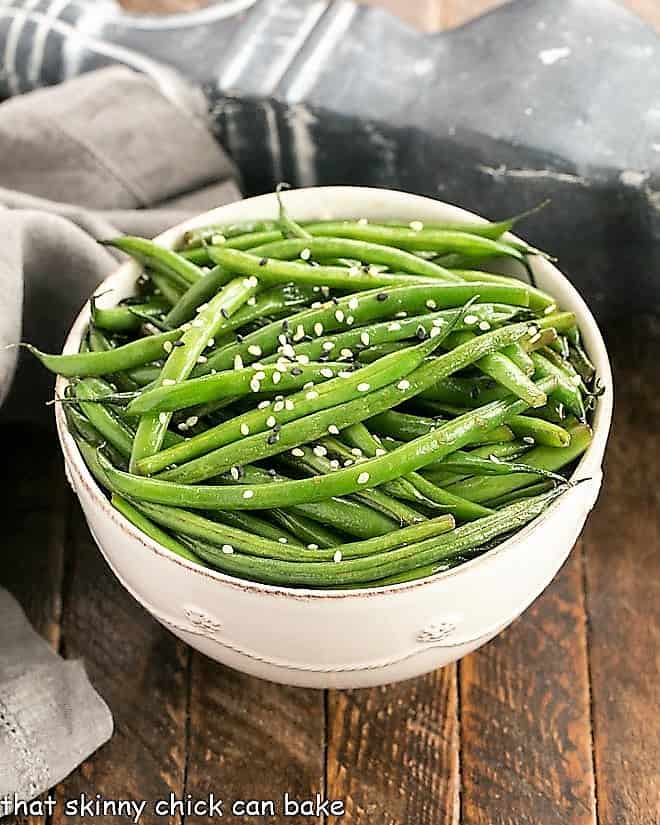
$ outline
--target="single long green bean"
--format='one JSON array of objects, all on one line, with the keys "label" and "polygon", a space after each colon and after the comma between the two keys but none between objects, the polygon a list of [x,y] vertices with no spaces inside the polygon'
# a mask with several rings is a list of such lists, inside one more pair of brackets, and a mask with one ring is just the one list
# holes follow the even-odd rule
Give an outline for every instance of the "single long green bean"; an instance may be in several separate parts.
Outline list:
[{"label": "single long green bean", "polygon": [[185,286],[197,282],[202,276],[202,272],[198,267],[175,252],[146,239],[129,236],[99,241],[103,245],[119,249],[134,258],[142,264],[172,279],[174,283]]}]

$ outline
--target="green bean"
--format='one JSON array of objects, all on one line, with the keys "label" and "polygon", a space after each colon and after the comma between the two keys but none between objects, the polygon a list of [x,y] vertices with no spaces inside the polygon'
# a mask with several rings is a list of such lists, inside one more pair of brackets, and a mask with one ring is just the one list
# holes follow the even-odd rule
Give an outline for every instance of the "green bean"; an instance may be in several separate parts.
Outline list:
[{"label": "green bean", "polygon": [[70,404],[65,407],[65,415],[69,429],[74,437],[75,441],[85,441],[94,448],[103,447],[106,453],[114,465],[122,469],[128,469],[128,463],[122,454],[111,445],[91,423],[83,413],[77,409],[74,405]]},{"label": "green bean", "polygon": [[147,518],[130,502],[118,495],[112,494],[111,503],[123,516],[152,540],[179,556],[202,566],[207,567],[205,562],[188,548],[160,528]]},{"label": "green bean", "polygon": [[303,285],[315,285],[352,291],[358,289],[366,290],[378,287],[389,287],[401,285],[426,283],[430,285],[438,282],[438,278],[404,273],[387,273],[361,269],[354,272],[344,267],[330,266],[310,266],[306,263],[301,263],[257,256],[224,247],[208,247],[208,254],[215,263],[223,266],[231,271],[245,275],[257,277],[265,283],[280,283],[291,282]]},{"label": "green bean", "polygon": [[[414,315],[427,311],[427,301],[432,300],[438,309],[450,309],[463,306],[477,297],[484,302],[502,302],[525,308],[528,300],[527,290],[521,286],[483,284],[458,285],[450,284],[435,284],[431,286],[419,285],[372,290],[351,295],[295,314],[288,319],[288,328],[297,340],[307,335],[316,337],[317,330],[327,333],[336,330],[362,326],[370,322],[396,318],[398,313],[404,312]],[[259,360],[275,351],[280,343],[280,337],[283,333],[282,322],[276,321],[246,336],[243,342],[226,346],[210,354],[208,362],[197,369],[196,374],[205,374],[214,369],[220,371],[232,368],[237,354],[246,363]]]},{"label": "green bean", "polygon": [[[92,322],[95,326],[110,332],[129,332],[138,329],[143,322],[143,316],[148,317],[152,316],[158,317],[167,311],[167,303],[155,299],[148,302],[141,303],[121,304],[115,307],[107,308],[98,307],[96,301],[93,297],[90,302]],[[140,313],[139,317],[136,312]]]},{"label": "green bean", "polygon": [[[585,425],[576,425],[569,430],[571,439],[569,445],[561,448],[540,446],[530,451],[525,458],[525,464],[532,467],[556,472],[569,464],[584,453],[591,442],[592,436],[590,428]],[[517,473],[508,476],[498,477],[480,477],[463,481],[451,486],[450,491],[477,503],[487,502],[519,489],[527,484],[536,482],[538,477],[530,473]]]},{"label": "green bean", "polygon": [[580,420],[585,420],[585,409],[579,388],[569,380],[568,376],[558,367],[540,353],[532,352],[532,357],[534,362],[536,373],[540,378],[554,377],[558,383],[552,392],[552,396],[564,405]]},{"label": "green bean", "polygon": [[[305,394],[304,401],[294,396],[294,410],[280,410],[280,430],[264,439],[261,433],[269,426],[270,415],[262,411],[247,414],[227,425],[221,425],[175,449],[167,451],[142,462],[141,471],[146,474],[154,472],[156,466],[166,466],[198,451],[207,453],[163,473],[162,479],[191,483],[210,478],[233,465],[261,460],[322,436],[336,428],[341,429],[409,399],[430,383],[442,376],[442,371],[449,373],[465,366],[482,352],[494,349],[501,341],[505,344],[525,334],[526,325],[512,326],[469,342],[450,353],[425,364],[420,364],[443,337],[442,333],[408,351],[405,358],[398,354],[386,357],[353,375],[342,376]],[[221,440],[227,444],[208,452],[211,444]],[[248,432],[253,432],[246,416],[260,431],[248,437]],[[241,435],[247,436],[238,444],[234,443]]]},{"label": "green bean", "polygon": [[217,266],[207,272],[191,284],[169,311],[165,318],[166,323],[172,328],[177,327],[194,318],[197,308],[212,298],[218,290],[227,284],[234,277],[221,267]]},{"label": "green bean", "polygon": [[179,301],[187,288],[187,283],[180,283],[180,286],[172,282],[168,277],[156,272],[150,272],[149,277],[155,288],[154,295],[161,297],[169,307],[174,307]]},{"label": "green bean", "polygon": [[338,546],[344,543],[344,539],[336,532],[328,529],[324,526],[298,514],[289,512],[285,510],[276,509],[269,512],[273,520],[287,528],[302,540],[308,548],[314,549],[315,546],[324,549]]},{"label": "green bean", "polygon": [[221,523],[240,528],[248,533],[278,542],[282,538],[286,538],[288,546],[302,548],[304,544],[295,535],[282,526],[278,526],[252,513],[241,511],[227,511],[220,514],[212,512],[213,519]]},{"label": "green bean", "polygon": [[[220,460],[222,455],[234,455],[227,447],[242,439],[241,446],[247,456],[252,448],[261,451],[264,439],[261,434],[268,430],[297,421],[310,414],[331,409],[364,393],[370,394],[405,377],[410,372],[418,367],[437,345],[443,335],[439,336],[410,349],[405,358],[397,357],[382,360],[354,373],[346,373],[296,394],[284,401],[255,410],[243,414],[208,430],[199,436],[192,438],[178,448],[147,457],[140,463],[140,469],[145,475],[157,472],[167,466],[187,461],[186,467],[168,471],[178,479],[209,472],[200,478],[210,477],[235,463],[223,464]],[[279,430],[277,439],[268,438],[271,456],[281,451],[277,445],[283,430]],[[328,422],[315,438],[323,435],[332,423],[332,412]],[[295,423],[294,435],[302,432]],[[205,456],[212,449],[209,460]],[[296,446],[297,440],[290,446]]]},{"label": "green bean", "polygon": [[125,458],[129,458],[131,454],[134,436],[133,432],[117,417],[106,407],[95,403],[87,403],[88,400],[95,400],[112,390],[105,382],[95,378],[87,378],[77,383],[74,390],[76,399],[84,415],[96,430]]},{"label": "green bean", "polygon": [[[181,339],[183,346],[172,348],[158,380],[160,385],[183,381],[190,373],[211,339],[221,330],[226,318],[240,308],[250,296],[254,294],[258,286],[258,281],[253,278],[236,278],[230,282],[204,307],[199,307],[197,317],[183,335]],[[140,460],[159,451],[169,425],[171,414],[164,412],[144,414],[140,419],[133,445],[131,457],[131,470],[137,469]]]},{"label": "green bean", "polygon": [[[114,347],[113,344],[97,327],[91,326],[88,332],[88,351],[97,352],[111,351]],[[106,378],[110,384],[115,386],[123,392],[132,392],[138,390],[138,386],[128,373],[121,371],[106,375]]]},{"label": "green bean", "polygon": [[[394,485],[399,485],[403,482],[410,485],[411,491],[405,491],[403,495],[409,495],[411,500],[420,504],[422,500],[428,502],[431,507],[439,506],[449,509],[456,518],[463,520],[472,520],[491,514],[491,511],[439,488],[418,473],[414,472],[384,486],[387,491],[392,490]],[[382,446],[362,423],[358,423],[343,431],[343,437],[362,451],[366,457],[372,458],[383,454]]]},{"label": "green bean", "polygon": [[228,240],[256,233],[267,232],[275,232],[281,234],[276,221],[247,221],[225,225],[215,225],[193,230],[188,230],[183,237],[184,248],[188,249],[208,243],[213,243],[213,236],[221,236]]},{"label": "green bean", "polygon": [[415,250],[432,251],[438,254],[458,252],[463,255],[484,259],[503,256],[523,260],[523,253],[510,244],[465,232],[446,229],[413,229],[345,221],[305,226],[311,235],[336,236],[355,240],[359,242],[387,245],[411,251]]},{"label": "green bean", "polygon": [[[517,279],[512,277],[481,271],[483,270],[459,269],[454,269],[453,272],[467,282],[475,282],[508,285],[521,282]],[[556,309],[556,302],[551,296],[534,286],[526,284],[530,296],[529,307],[535,312],[542,314],[552,308],[552,310]]]},{"label": "green bean", "polygon": [[[363,264],[377,264],[386,266],[394,272],[401,272],[447,282],[461,282],[461,278],[439,266],[402,250],[387,246],[340,238],[313,238],[294,238],[263,245],[251,250],[251,254],[256,257],[290,261],[303,255],[303,260],[326,258],[352,258]],[[356,266],[356,271],[349,274],[356,276],[360,276],[360,267]]]},{"label": "green bean", "polygon": [[508,426],[512,429],[517,437],[532,439],[540,445],[559,448],[568,446],[570,442],[570,434],[566,429],[554,423],[543,419],[520,415],[512,417],[508,422]]},{"label": "green bean", "polygon": [[146,239],[129,236],[100,241],[102,245],[111,246],[125,252],[142,264],[169,278],[174,283],[184,288],[188,285],[194,283],[202,277],[202,273],[198,267],[175,252]]},{"label": "green bean", "polygon": [[312,363],[295,367],[293,372],[284,365],[260,365],[259,369],[251,367],[226,371],[187,380],[179,384],[153,387],[142,392],[129,403],[125,412],[129,415],[141,415],[148,412],[170,412],[226,398],[238,398],[253,392],[264,393],[279,392],[283,393],[299,389],[309,382],[323,382],[337,373],[346,369],[348,365],[336,362]]},{"label": "green bean", "polygon": [[52,372],[67,377],[77,377],[88,376],[97,377],[131,369],[161,358],[165,353],[164,345],[168,342],[173,343],[183,335],[183,330],[179,329],[169,332],[145,337],[107,351],[91,352],[62,355],[47,354],[28,344],[22,344]]},{"label": "green bean", "polygon": [[[536,386],[516,364],[502,352],[495,352],[484,357],[476,363],[477,367],[511,392],[526,401],[532,407],[541,407],[547,402],[547,396],[538,390]],[[469,332],[455,332],[446,341],[446,346],[451,350],[458,344],[465,343],[474,339],[474,334]]]},{"label": "green bean", "polygon": [[[397,522],[402,526],[413,524],[426,520],[426,517],[403,502],[398,501],[380,490],[373,489],[362,492],[356,492],[355,498]],[[339,467],[333,467],[324,454],[316,454],[308,447],[303,447],[300,451],[304,454],[296,456],[295,466],[310,471],[312,475],[321,475],[333,472]]]},{"label": "green bean", "polygon": [[521,500],[539,495],[555,489],[556,484],[549,480],[545,480],[526,486],[489,501],[489,505],[495,509],[499,509],[510,504]]},{"label": "green bean", "polygon": [[431,432],[380,457],[369,460],[355,467],[344,468],[326,476],[288,481],[277,484],[257,484],[247,488],[241,485],[221,487],[210,485],[191,486],[166,480],[140,477],[117,470],[100,454],[99,461],[111,484],[120,492],[132,498],[199,509],[264,509],[276,507],[287,507],[351,494],[361,490],[379,486],[440,459],[471,442],[476,432],[487,431],[526,409],[525,401],[518,399],[491,404],[447,422]]},{"label": "green bean", "polygon": [[311,564],[259,559],[255,559],[237,554],[220,554],[210,545],[194,540],[190,542],[191,547],[204,558],[224,571],[253,580],[276,584],[291,584],[314,587],[338,587],[372,581],[442,560],[449,560],[473,548],[476,544],[483,543],[525,525],[541,514],[558,494],[554,491],[537,498],[514,504],[477,522],[470,523],[442,536],[386,552],[358,558],[344,558],[341,551],[335,557],[337,561]]}]

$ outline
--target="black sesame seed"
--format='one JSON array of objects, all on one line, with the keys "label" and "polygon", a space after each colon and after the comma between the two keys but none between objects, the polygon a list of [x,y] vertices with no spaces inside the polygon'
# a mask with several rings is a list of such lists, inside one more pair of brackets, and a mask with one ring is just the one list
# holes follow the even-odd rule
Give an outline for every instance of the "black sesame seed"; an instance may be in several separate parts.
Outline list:
[{"label": "black sesame seed", "polygon": [[286,318],[282,323],[281,327],[284,332],[288,331],[289,329],[289,322]]},{"label": "black sesame seed", "polygon": [[296,376],[302,375],[303,374],[303,370],[297,367],[296,367],[291,370],[291,375]]},{"label": "black sesame seed", "polygon": [[243,466],[239,466],[235,469],[237,469],[238,480],[244,477],[245,473]]},{"label": "black sesame seed", "polygon": [[220,311],[221,314],[224,319],[228,319],[229,318],[229,314],[227,310],[223,307]]},{"label": "black sesame seed", "polygon": [[426,329],[421,325],[419,325],[416,330],[416,336],[420,341],[424,341],[426,339],[427,335]]},{"label": "black sesame seed", "polygon": [[266,266],[268,262],[268,259],[264,257],[259,262],[259,266]]},{"label": "black sesame seed", "polygon": [[385,293],[378,293],[376,297],[377,301],[382,302],[388,299],[388,295]]},{"label": "black sesame seed", "polygon": [[236,339],[237,343],[242,343],[244,340],[244,336],[239,333],[236,333]]},{"label": "black sesame seed", "polygon": [[181,340],[176,340],[178,341],[173,342],[173,347],[181,347],[185,346],[185,342]]},{"label": "black sesame seed", "polygon": [[337,305],[339,304],[339,300],[336,296],[332,296],[331,300],[333,304]]},{"label": "black sesame seed", "polygon": [[279,434],[275,432],[271,432],[267,440],[268,445],[272,446],[272,445],[276,444],[279,439]]}]

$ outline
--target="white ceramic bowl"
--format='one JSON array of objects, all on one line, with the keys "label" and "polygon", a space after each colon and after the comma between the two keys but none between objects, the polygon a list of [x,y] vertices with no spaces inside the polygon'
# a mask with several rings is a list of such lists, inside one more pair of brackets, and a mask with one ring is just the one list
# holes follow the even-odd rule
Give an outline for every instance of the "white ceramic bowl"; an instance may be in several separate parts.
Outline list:
[{"label": "white ceramic bowl", "polygon": [[[571,550],[598,495],[602,477],[601,466],[611,420],[613,397],[610,365],[602,337],[587,306],[568,280],[549,262],[535,258],[533,265],[538,284],[557,298],[560,307],[576,312],[587,348],[606,387],[595,416],[593,442],[574,473],[574,479],[590,479],[565,494],[537,520],[490,552],[453,570],[428,579],[372,591],[310,591],[249,583],[190,564],[147,538],[112,507],[88,471],[67,428],[61,406],[56,405],[57,425],[68,477],[79,498],[97,544],[122,584],[157,620],[190,645],[226,665],[272,681],[319,688],[372,686],[410,678],[455,661],[491,639],[523,612],[550,583]],[[345,186],[291,191],[285,195],[289,212],[298,220],[351,218],[439,221],[474,219],[473,215],[446,203],[394,191]],[[175,246],[185,230],[206,225],[276,217],[276,197],[267,195],[218,208],[164,233],[157,240],[166,246]],[[128,262],[99,286],[100,304],[111,305],[131,292],[140,267]],[[86,306],[76,319],[63,350],[76,353],[90,314]],[[61,395],[65,382],[59,378],[57,389]]]}]

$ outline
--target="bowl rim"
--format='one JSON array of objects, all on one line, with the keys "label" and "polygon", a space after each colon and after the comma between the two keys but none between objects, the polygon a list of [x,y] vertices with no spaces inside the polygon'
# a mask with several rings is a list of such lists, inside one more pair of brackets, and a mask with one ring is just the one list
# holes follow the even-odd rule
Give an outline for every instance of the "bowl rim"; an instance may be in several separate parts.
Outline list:
[{"label": "bowl rim", "polygon": [[[184,559],[151,539],[114,508],[88,469],[76,444],[68,429],[62,406],[55,403],[56,426],[67,472],[74,472],[102,513],[146,549],[192,573],[239,590],[303,600],[332,600],[352,598],[384,598],[430,586],[454,576],[464,575],[510,549],[527,536],[543,528],[546,521],[559,510],[567,510],[578,488],[566,491],[537,518],[489,551],[454,568],[409,582],[375,588],[335,589],[317,589],[288,587],[241,579]],[[589,330],[589,354],[598,364],[598,371],[606,390],[598,400],[593,423],[593,440],[572,474],[571,480],[591,479],[598,490],[602,476],[601,466],[610,429],[613,409],[613,389],[611,365],[602,334],[587,304],[568,278],[551,262],[543,258],[534,258],[531,267],[560,284],[570,293],[581,331]],[[448,210],[457,220],[486,221],[482,216],[447,202],[398,190],[369,187],[339,186],[301,188],[287,191],[287,200],[295,201],[320,192],[325,200],[348,198],[382,198],[391,218],[397,207],[432,204]],[[237,219],[221,215],[240,204],[262,208],[261,217],[276,210],[276,194],[269,193],[218,207],[199,214],[161,233],[155,240],[171,248],[175,247],[186,231],[208,225],[218,218],[229,223]],[[82,334],[90,319],[89,302],[85,302],[67,334],[63,349],[64,353],[77,351]],[[93,295],[104,296],[113,291],[107,284],[123,277],[137,277],[142,268],[132,260],[120,265],[95,288]],[[68,381],[59,375],[55,384],[55,395],[62,396]],[[508,233],[508,238],[520,240],[518,236]]]}]

